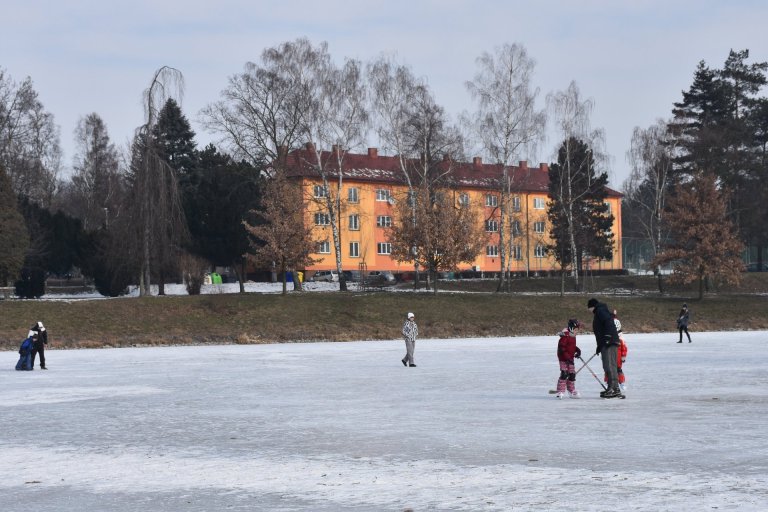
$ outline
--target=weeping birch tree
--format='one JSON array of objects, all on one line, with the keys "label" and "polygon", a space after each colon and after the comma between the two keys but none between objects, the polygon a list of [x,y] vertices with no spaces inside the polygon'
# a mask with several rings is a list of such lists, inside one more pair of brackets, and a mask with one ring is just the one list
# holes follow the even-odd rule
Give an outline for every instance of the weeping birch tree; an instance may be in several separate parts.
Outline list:
[{"label": "weeping birch tree", "polygon": [[145,123],[137,129],[135,149],[139,151],[139,155],[134,155],[134,194],[136,213],[134,218],[140,227],[140,273],[139,286],[140,296],[150,295],[151,271],[154,263],[161,269],[175,256],[186,238],[186,226],[176,173],[164,158],[153,137],[153,130],[158,120],[159,113],[170,97],[181,97],[183,89],[183,77],[180,71],[168,66],[163,66],[155,72],[149,86],[144,93]]},{"label": "weeping birch tree", "polygon": [[[591,130],[590,117],[594,104],[591,99],[583,99],[576,82],[571,82],[567,90],[549,94],[547,98],[547,104],[561,142],[557,150],[558,160],[563,162],[557,186],[550,185],[550,194],[560,211],[555,214],[564,221],[564,225],[552,229],[563,229],[565,238],[569,246],[571,274],[577,289],[579,289],[578,260],[576,214],[575,207],[591,191],[589,175],[586,181],[586,187],[575,188],[574,184],[582,178],[581,173],[590,170],[590,176],[595,166],[606,161],[605,153],[602,149],[604,137],[603,130]],[[568,262],[560,261],[563,269],[561,287],[564,288],[565,268]],[[582,144],[590,148],[588,152],[582,151]],[[583,158],[588,158],[590,162],[582,161]]]},{"label": "weeping birch tree", "polygon": [[493,54],[485,52],[476,60],[478,69],[473,80],[465,84],[476,103],[477,108],[466,121],[488,157],[502,168],[502,175],[498,182],[499,200],[499,221],[500,273],[497,291],[509,290],[510,276],[509,262],[514,240],[514,224],[511,211],[511,194],[516,184],[510,169],[523,156],[536,151],[537,144],[543,139],[546,126],[546,111],[536,109],[536,100],[540,89],[531,87],[531,79],[535,64],[521,44],[507,44],[496,48]]}]

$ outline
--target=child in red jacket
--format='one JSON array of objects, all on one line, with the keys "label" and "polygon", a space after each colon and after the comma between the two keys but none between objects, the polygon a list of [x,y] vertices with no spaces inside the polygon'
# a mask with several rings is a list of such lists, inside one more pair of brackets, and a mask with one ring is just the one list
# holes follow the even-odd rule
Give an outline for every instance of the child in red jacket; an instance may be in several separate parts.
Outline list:
[{"label": "child in red jacket", "polygon": [[[620,344],[618,348],[617,359],[617,365],[619,385],[622,392],[625,390],[625,375],[622,368],[628,353],[628,349],[624,339],[621,323],[617,317],[617,313],[614,309],[613,314],[614,322],[619,336]],[[607,383],[607,375],[603,378]]]},{"label": "child in red jacket", "polygon": [[581,398],[575,387],[575,382],[576,374],[575,370],[574,359],[581,356],[581,351],[576,344],[576,336],[575,331],[581,327],[581,323],[576,319],[568,319],[568,326],[559,333],[559,339],[557,352],[560,370],[560,376],[557,383],[557,390],[556,397],[560,399],[565,396],[566,388],[571,398]]}]

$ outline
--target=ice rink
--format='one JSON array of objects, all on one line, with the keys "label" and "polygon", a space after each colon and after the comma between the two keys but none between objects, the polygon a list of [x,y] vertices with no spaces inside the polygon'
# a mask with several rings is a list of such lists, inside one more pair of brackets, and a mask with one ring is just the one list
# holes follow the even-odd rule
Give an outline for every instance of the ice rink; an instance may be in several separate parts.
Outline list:
[{"label": "ice rink", "polygon": [[[415,369],[401,366],[405,346],[401,340],[334,343],[46,351],[49,371],[16,372],[17,353],[0,351],[0,508],[4,511],[368,511],[651,510],[656,511],[765,510],[768,502],[768,332],[692,333],[693,343],[676,344],[677,333],[627,335],[627,400],[598,399],[599,383],[584,369],[576,381],[583,398],[558,400],[548,392],[557,380],[556,336],[417,341]],[[582,334],[577,342],[587,356],[594,352],[594,337]],[[601,372],[597,357],[589,366]]]}]

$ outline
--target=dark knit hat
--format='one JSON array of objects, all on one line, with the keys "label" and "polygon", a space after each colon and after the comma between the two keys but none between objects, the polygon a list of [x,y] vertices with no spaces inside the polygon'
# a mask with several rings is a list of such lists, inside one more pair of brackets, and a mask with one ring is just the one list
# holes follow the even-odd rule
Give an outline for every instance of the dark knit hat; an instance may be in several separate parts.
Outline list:
[{"label": "dark knit hat", "polygon": [[589,308],[596,307],[596,306],[598,303],[598,302],[596,298],[590,298],[587,304],[588,309]]}]

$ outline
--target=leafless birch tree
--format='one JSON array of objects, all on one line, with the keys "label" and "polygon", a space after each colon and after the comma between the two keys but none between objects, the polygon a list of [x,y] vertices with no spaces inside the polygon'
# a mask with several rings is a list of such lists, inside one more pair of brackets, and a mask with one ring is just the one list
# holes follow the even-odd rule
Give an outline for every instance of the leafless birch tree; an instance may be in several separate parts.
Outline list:
[{"label": "leafless birch tree", "polygon": [[466,83],[467,88],[477,104],[477,109],[466,121],[472,132],[478,139],[484,151],[494,163],[502,166],[502,175],[497,186],[500,193],[499,208],[499,219],[500,273],[497,291],[510,288],[509,259],[514,244],[513,215],[511,211],[511,194],[514,187],[514,177],[509,168],[524,155],[535,153],[537,144],[543,139],[546,127],[546,111],[536,109],[536,100],[540,89],[531,87],[531,78],[535,64],[521,44],[507,44],[496,48],[494,54],[484,52],[477,60],[478,70],[473,80]]},{"label": "leafless birch tree", "polygon": [[[591,99],[583,99],[576,83],[572,81],[567,90],[549,94],[547,98],[548,107],[554,120],[559,137],[557,152],[565,151],[563,156],[565,164],[560,176],[560,183],[555,193],[559,196],[555,198],[562,209],[561,214],[566,221],[573,262],[577,261],[577,247],[574,220],[575,214],[574,207],[582,198],[572,186],[581,169],[589,168],[585,162],[577,162],[573,159],[579,152],[578,141],[582,141],[590,147],[590,152],[584,154],[599,164],[606,161],[603,145],[604,135],[603,130],[591,130],[590,117],[594,104]],[[571,264],[571,274],[578,290],[579,287],[578,265]],[[584,191],[589,189],[585,186]]]}]

